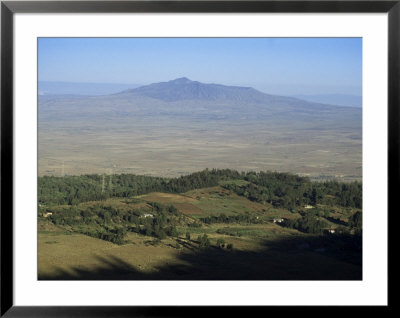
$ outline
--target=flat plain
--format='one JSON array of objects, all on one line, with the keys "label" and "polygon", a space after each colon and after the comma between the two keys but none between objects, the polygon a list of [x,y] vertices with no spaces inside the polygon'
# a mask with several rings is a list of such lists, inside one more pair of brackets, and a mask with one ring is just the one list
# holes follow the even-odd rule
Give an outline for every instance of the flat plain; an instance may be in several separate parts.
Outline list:
[{"label": "flat plain", "polygon": [[241,122],[217,121],[198,122],[185,120],[170,120],[158,117],[153,120],[139,117],[135,123],[129,121],[109,124],[105,122],[93,123],[88,122],[85,126],[61,128],[58,123],[48,123],[39,129],[39,175],[71,175],[91,173],[129,173],[173,177],[208,168],[229,168],[241,171],[287,171],[312,177],[327,176],[348,180],[361,179],[362,165],[361,136],[355,127],[341,130],[318,127],[312,124],[303,129],[285,126],[274,127],[267,121],[245,121]]}]

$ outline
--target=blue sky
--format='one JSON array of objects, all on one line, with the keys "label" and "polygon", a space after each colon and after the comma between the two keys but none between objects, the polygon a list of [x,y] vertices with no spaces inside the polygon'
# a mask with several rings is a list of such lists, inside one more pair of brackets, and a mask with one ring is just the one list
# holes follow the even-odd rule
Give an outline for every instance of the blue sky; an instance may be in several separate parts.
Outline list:
[{"label": "blue sky", "polygon": [[361,95],[362,85],[362,38],[356,38],[39,38],[38,43],[38,69],[39,81],[49,81],[139,84],[143,85],[183,77],[207,83],[215,83],[231,85],[251,86],[266,93],[286,95],[303,94],[344,94]]}]

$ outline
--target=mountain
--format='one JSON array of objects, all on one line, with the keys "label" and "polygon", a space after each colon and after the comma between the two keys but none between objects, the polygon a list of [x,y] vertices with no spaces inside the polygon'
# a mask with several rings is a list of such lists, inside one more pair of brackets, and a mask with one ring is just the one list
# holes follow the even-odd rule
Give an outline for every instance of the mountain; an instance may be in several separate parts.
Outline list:
[{"label": "mountain", "polygon": [[349,119],[360,117],[361,113],[360,109],[330,105],[305,101],[297,98],[267,94],[250,87],[228,86],[217,84],[206,84],[183,77],[166,82],[156,83],[122,91],[109,95],[84,97],[80,98],[76,96],[39,96],[40,105],[39,112],[43,116],[50,115],[59,116],[59,111],[63,110],[63,116],[78,116],[82,117],[89,116],[97,117],[140,116],[166,116],[211,119],[215,118],[234,119],[242,118],[249,119],[267,119],[272,122],[279,119],[280,124],[285,124],[285,120],[293,120],[297,121],[322,119],[335,121],[345,117],[344,123]]},{"label": "mountain", "polygon": [[310,102],[292,97],[267,94],[250,87],[232,86],[203,83],[184,78],[132,88],[108,95],[83,97],[46,95],[38,97],[39,169],[39,174],[57,174],[64,161],[69,173],[103,173],[112,167],[113,171],[164,176],[177,176],[210,167],[229,168],[239,170],[269,170],[288,171],[317,176],[325,175],[346,176],[350,178],[361,178],[362,108],[346,107]]},{"label": "mountain", "polygon": [[183,100],[213,101],[224,100],[231,100],[245,102],[262,102],[269,96],[249,87],[228,86],[217,84],[206,84],[196,81],[192,81],[184,77],[166,82],[156,83],[122,92],[122,94],[128,94],[140,96],[145,96],[169,102]]},{"label": "mountain", "polygon": [[134,98],[139,96],[151,98],[167,102],[188,101],[216,102],[244,103],[258,104],[291,105],[311,107],[317,106],[298,98],[266,94],[250,87],[232,86],[227,86],[219,84],[208,84],[190,80],[186,77],[182,77],[171,81],[156,83],[132,89],[126,90],[117,95],[125,95]]}]

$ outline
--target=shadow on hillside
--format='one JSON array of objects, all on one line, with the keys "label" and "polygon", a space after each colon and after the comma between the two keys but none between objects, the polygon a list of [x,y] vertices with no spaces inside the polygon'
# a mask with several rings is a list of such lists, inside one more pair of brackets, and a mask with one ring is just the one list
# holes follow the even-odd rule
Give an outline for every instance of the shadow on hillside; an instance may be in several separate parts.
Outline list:
[{"label": "shadow on hillside", "polygon": [[[74,267],[68,272],[58,267],[54,275],[40,275],[39,280],[362,280],[362,265],[361,238],[353,236],[321,236],[319,237],[307,237],[287,238],[272,242],[266,242],[260,251],[247,251],[219,249],[214,247],[206,250],[192,249],[182,250],[179,254],[176,264],[168,264],[160,266],[151,272],[145,272],[114,256],[98,257],[99,264],[98,268],[85,269]],[[180,240],[182,244],[186,240]],[[186,243],[191,246],[197,245]]]},{"label": "shadow on hillside", "polygon": [[347,226],[348,224],[348,223],[339,219],[338,219],[331,217],[327,217],[327,220],[337,225]]}]

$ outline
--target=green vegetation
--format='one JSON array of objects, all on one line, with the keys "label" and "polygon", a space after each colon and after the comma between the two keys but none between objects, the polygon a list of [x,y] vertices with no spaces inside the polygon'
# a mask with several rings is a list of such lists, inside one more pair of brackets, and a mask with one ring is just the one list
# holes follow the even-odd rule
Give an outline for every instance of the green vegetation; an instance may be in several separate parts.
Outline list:
[{"label": "green vegetation", "polygon": [[[264,203],[270,203],[275,207],[294,209],[298,206],[322,204],[349,207],[362,208],[362,186],[360,182],[347,183],[334,181],[320,182],[311,182],[309,178],[286,173],[270,172],[255,172],[241,173],[229,169],[219,170],[215,169],[207,170],[172,179],[124,174],[108,176],[106,178],[112,178],[112,186],[104,188],[103,175],[90,175],[66,177],[39,177],[38,184],[39,191],[38,198],[39,204],[45,205],[52,204],[65,204],[72,205],[82,202],[103,200],[113,197],[129,197],[154,192],[180,193],[195,189],[215,186],[223,182],[222,186],[253,201]],[[226,180],[244,180],[249,182],[244,184],[236,182],[226,182]]]},{"label": "green vegetation", "polygon": [[199,243],[199,247],[202,249],[208,249],[211,245],[210,241],[207,235],[208,234],[203,234],[203,236],[199,236],[197,240]]},{"label": "green vegetation", "polygon": [[[131,175],[112,175],[113,186],[103,187],[103,176],[91,175],[68,177],[39,177],[39,242],[43,236],[42,250],[55,249],[48,256],[61,250],[68,234],[72,242],[77,236],[100,240],[107,244],[103,252],[110,248],[125,248],[127,262],[148,260],[155,257],[148,249],[157,248],[159,253],[194,253],[208,259],[208,253],[228,253],[233,263],[248,265],[239,255],[243,253],[259,253],[262,249],[280,251],[277,255],[292,255],[301,246],[310,244],[299,243],[282,249],[278,242],[296,239],[301,241],[313,238],[315,249],[343,262],[360,263],[362,224],[361,183],[313,182],[307,178],[286,173],[268,172],[241,173],[231,170],[213,170],[203,171],[178,178],[170,179]],[[141,247],[147,251],[140,254],[127,252]],[[57,240],[51,238],[57,234]],[[261,265],[258,269],[263,273]]]},{"label": "green vegetation", "polygon": [[209,216],[204,218],[200,218],[200,222],[201,221],[206,224],[219,223],[237,223],[254,224],[261,223],[261,221],[258,216],[256,216],[250,215],[247,211],[246,213],[234,215],[226,216],[225,214],[215,215]]},{"label": "green vegetation", "polygon": [[[82,202],[103,200],[114,197],[129,197],[154,192],[182,193],[194,189],[216,186],[220,180],[231,178],[240,178],[240,174],[232,170],[214,170],[206,170],[177,178],[172,179],[128,174],[112,175],[113,176],[91,175],[74,176],[58,177],[46,176],[38,178],[38,202],[43,205],[56,204],[60,205],[64,204],[71,205],[77,204]],[[104,186],[106,180],[109,183],[107,187]]]},{"label": "green vegetation", "polygon": [[323,232],[323,230],[327,228],[328,227],[328,223],[324,220],[320,220],[313,216],[306,215],[296,220],[285,220],[283,224],[285,226],[290,228],[294,228],[300,231],[307,233],[315,233],[319,234]]},{"label": "green vegetation", "polygon": [[250,200],[263,203],[269,203],[276,207],[286,208],[292,210],[299,206],[310,205],[314,206],[318,204],[331,205],[337,205],[345,207],[349,207],[362,208],[362,185],[360,182],[346,183],[334,181],[318,182],[311,182],[309,178],[296,176],[288,173],[266,172],[249,172],[244,177],[245,180],[250,182],[244,185],[240,185],[233,183],[224,185],[224,187],[246,197]]}]

